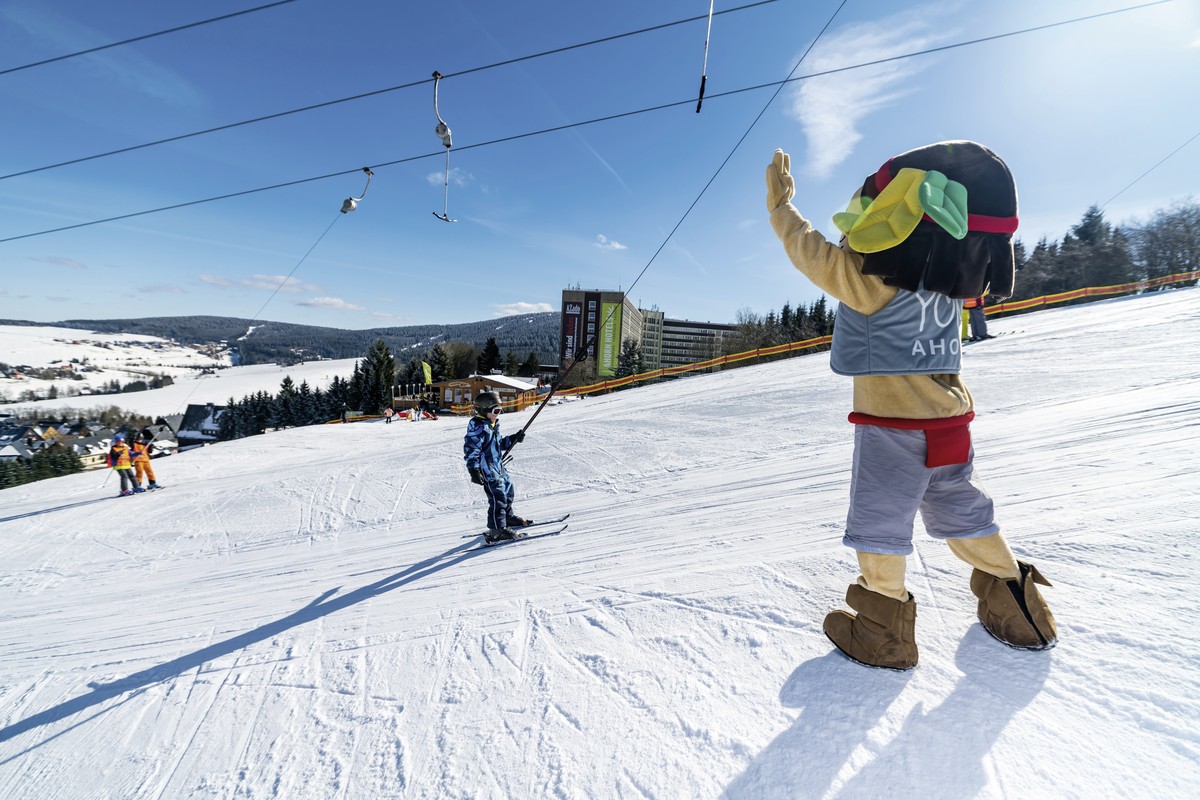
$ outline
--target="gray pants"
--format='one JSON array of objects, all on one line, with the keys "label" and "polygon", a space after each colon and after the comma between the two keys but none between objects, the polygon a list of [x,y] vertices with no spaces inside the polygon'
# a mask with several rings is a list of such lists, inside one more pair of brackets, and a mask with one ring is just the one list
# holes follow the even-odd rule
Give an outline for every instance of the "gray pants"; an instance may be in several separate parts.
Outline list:
[{"label": "gray pants", "polygon": [[120,478],[121,487],[121,491],[130,491],[137,487],[137,483],[135,477],[135,472],[132,467],[127,469],[115,469]]},{"label": "gray pants", "polygon": [[849,508],[843,544],[856,550],[871,553],[909,555],[912,551],[913,524],[918,509],[927,532],[936,539],[981,538],[999,532],[992,499],[978,482],[973,464],[973,447],[966,463],[927,468],[925,431],[892,429],[873,425],[856,425]]},{"label": "gray pants", "polygon": [[985,312],[983,308],[978,306],[968,310],[971,338],[976,339],[983,339],[988,337],[986,318]]}]

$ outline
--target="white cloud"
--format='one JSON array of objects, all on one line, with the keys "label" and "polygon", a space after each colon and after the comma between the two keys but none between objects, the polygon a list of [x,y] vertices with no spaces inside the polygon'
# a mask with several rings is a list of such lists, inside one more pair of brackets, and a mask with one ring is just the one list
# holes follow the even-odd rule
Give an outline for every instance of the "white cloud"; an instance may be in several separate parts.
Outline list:
[{"label": "white cloud", "polygon": [[251,279],[244,279],[238,282],[242,286],[270,291],[279,291],[287,293],[317,292],[322,291],[321,287],[311,284],[304,283],[294,278],[278,275],[255,274]]},{"label": "white cloud", "polygon": [[598,234],[595,242],[595,246],[601,249],[612,250],[624,250],[628,249],[627,246],[617,241],[608,239],[609,238],[602,234]]},{"label": "white cloud", "polygon": [[297,301],[296,305],[314,308],[337,310],[358,311],[366,311],[364,307],[349,303],[339,298],[327,297],[319,297],[308,300]]},{"label": "white cloud", "polygon": [[549,303],[543,303],[515,302],[515,303],[495,305],[493,307],[497,315],[502,317],[526,314],[551,312],[555,310]]},{"label": "white cloud", "polygon": [[85,264],[74,259],[58,256],[47,256],[45,257],[30,257],[30,260],[41,263],[44,263],[67,267],[73,269],[87,269]]},{"label": "white cloud", "polygon": [[185,294],[186,292],[179,286],[168,284],[150,284],[152,285],[141,286],[136,290],[140,293],[165,294]]},{"label": "white cloud", "polygon": [[[449,172],[449,184],[459,187],[464,187],[470,182],[474,180],[473,174],[459,168],[451,168]],[[430,184],[440,186],[444,185],[447,176],[445,170],[427,174],[426,179]]]},{"label": "white cloud", "polygon": [[[802,82],[790,95],[787,113],[800,123],[808,141],[806,170],[817,177],[824,177],[848,157],[862,137],[858,127],[866,117],[897,102],[908,94],[905,84],[934,62],[927,58],[901,60],[815,78]],[[822,41],[805,62],[806,71],[818,72],[886,58],[935,46],[948,40],[954,32],[934,25],[943,14],[933,13],[929,6],[880,20],[848,26]]]},{"label": "white cloud", "polygon": [[199,279],[203,282],[220,287],[229,287],[234,286],[232,282],[226,278],[220,276],[208,274],[200,274]]}]

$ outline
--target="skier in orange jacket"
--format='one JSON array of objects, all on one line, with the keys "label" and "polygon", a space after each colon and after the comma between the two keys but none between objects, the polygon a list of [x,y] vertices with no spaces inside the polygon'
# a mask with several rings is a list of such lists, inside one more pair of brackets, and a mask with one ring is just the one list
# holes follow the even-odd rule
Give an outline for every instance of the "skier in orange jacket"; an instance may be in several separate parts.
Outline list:
[{"label": "skier in orange jacket", "polygon": [[114,436],[112,445],[107,457],[107,464],[115,470],[120,477],[121,485],[120,495],[125,496],[133,494],[137,484],[134,478],[134,472],[132,462],[132,454],[129,446],[126,442],[124,434],[119,433]]},{"label": "skier in orange jacket", "polygon": [[[135,473],[135,482],[133,491],[139,493],[149,489],[155,489],[160,488],[156,482],[156,477],[151,464],[149,451],[152,437],[147,438],[143,432],[138,432],[131,448],[132,454],[132,463]],[[144,477],[148,479],[148,485],[143,488],[142,483]]]}]

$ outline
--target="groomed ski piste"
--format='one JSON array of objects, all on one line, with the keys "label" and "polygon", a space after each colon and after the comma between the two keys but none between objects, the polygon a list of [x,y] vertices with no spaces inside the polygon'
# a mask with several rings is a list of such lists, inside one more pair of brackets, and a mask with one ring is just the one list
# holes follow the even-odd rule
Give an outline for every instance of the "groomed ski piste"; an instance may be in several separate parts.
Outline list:
[{"label": "groomed ski piste", "polygon": [[[977,466],[1012,545],[1055,585],[1043,591],[1059,621],[1058,648],[1032,653],[1002,647],[977,624],[967,567],[918,529],[908,580],[918,605],[919,667],[906,673],[864,668],[838,655],[819,627],[856,575],[852,553],[840,544],[851,456],[850,387],[821,354],[680,380],[548,408],[515,452],[516,512],[537,519],[572,512],[569,530],[557,537],[470,552],[486,509],[461,462],[462,418],[417,425],[356,424],[291,430],[215,446],[155,462],[170,491],[111,501],[115,483],[97,471],[0,491],[0,798],[1019,798],[1193,797],[1200,780],[1200,290],[1182,289],[992,320],[993,332],[1014,331],[965,350],[965,372],[977,402]],[[503,430],[514,432],[530,411],[503,417]]]}]

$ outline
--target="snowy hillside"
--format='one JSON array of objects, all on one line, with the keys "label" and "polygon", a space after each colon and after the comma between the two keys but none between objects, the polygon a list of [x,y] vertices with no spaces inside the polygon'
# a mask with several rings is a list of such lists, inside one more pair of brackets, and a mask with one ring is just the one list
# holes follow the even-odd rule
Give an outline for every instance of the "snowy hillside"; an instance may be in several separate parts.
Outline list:
[{"label": "snowy hillside", "polygon": [[[1054,583],[1044,592],[1059,622],[1060,646],[1039,654],[1008,649],[977,624],[968,567],[919,531],[909,566],[921,663],[908,674],[863,668],[836,654],[819,627],[857,573],[840,539],[848,492],[850,386],[815,355],[554,406],[539,417],[512,465],[519,513],[535,517],[574,512],[566,534],[482,551],[465,534],[481,528],[485,504],[461,466],[462,421],[308,427],[205,448],[155,464],[167,491],[115,500],[115,482],[93,472],[0,490],[0,798],[702,798],[1168,798],[1193,796],[1200,779],[1200,541],[1200,290],[1189,289],[1042,312],[991,324],[1001,337],[966,348],[965,373],[977,400],[976,461],[1014,550]],[[529,411],[501,423],[513,432]]]},{"label": "snowy hillside", "polygon": [[[53,386],[60,395],[88,395],[115,380],[122,385],[164,375],[176,379],[199,374],[201,370],[227,367],[230,363],[229,351],[213,346],[186,346],[170,340],[138,334],[111,334],[56,327],[0,325],[0,363],[23,368],[18,374],[0,375],[0,400],[19,401],[27,392],[43,398]],[[76,406],[96,401],[78,397],[73,400]]]},{"label": "snowy hillside", "polygon": [[[112,406],[153,417],[182,413],[188,404],[223,403],[261,391],[275,394],[284,378],[290,376],[296,385],[307,380],[311,388],[327,389],[335,376],[350,378],[356,359],[313,361],[286,367],[269,364],[231,367],[228,351],[210,347],[194,347],[142,334],[105,334],[64,328],[0,325],[0,363],[44,368],[68,364],[81,379],[0,378],[0,400],[18,401],[28,390],[44,396],[52,385],[58,389],[59,398],[0,405],[0,413],[14,413],[33,410],[43,414],[66,408],[87,410]],[[138,392],[95,395],[78,393],[85,388],[90,391],[117,380],[121,385],[159,375],[170,375],[175,385]]]}]

